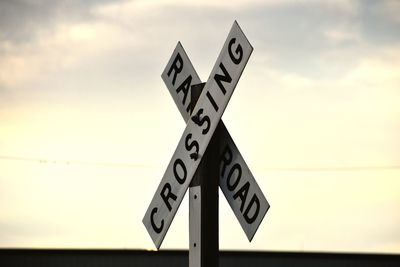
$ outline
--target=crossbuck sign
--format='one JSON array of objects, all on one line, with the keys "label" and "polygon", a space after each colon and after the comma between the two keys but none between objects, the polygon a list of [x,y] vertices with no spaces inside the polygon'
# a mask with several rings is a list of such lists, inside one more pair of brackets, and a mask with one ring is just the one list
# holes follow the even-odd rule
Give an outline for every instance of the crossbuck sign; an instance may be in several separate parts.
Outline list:
[{"label": "crossbuck sign", "polygon": [[191,105],[190,89],[192,85],[202,83],[181,44],[178,43],[163,73],[162,77],[187,125],[169,164],[146,213],[143,222],[156,247],[159,248],[163,240],[205,152],[219,123],[220,125],[220,133],[219,152],[220,164],[219,177],[207,177],[207,179],[219,178],[219,185],[235,214],[250,242],[269,208],[269,204],[258,185],[226,128],[220,120],[249,58],[253,49],[243,32],[235,21],[201,94],[195,106]]}]

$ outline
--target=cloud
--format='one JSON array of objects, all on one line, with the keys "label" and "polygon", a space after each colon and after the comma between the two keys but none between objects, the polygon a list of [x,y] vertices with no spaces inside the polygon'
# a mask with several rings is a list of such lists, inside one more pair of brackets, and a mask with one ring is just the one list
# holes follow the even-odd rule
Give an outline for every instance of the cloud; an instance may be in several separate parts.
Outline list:
[{"label": "cloud", "polygon": [[[62,68],[76,61],[76,57],[81,53],[85,53],[85,43],[94,36],[93,28],[89,27],[93,17],[90,11],[94,6],[106,2],[104,1],[85,1],[85,5],[80,1],[26,1],[0,1],[0,67],[1,71],[0,78],[0,87],[5,92],[5,88],[13,86],[25,81],[29,81],[40,78],[41,75],[46,75],[48,70]],[[76,46],[80,46],[80,49],[76,49]]]},{"label": "cloud", "polygon": [[0,2],[0,40],[6,40],[15,43],[31,41],[32,39],[36,38],[39,32],[51,30],[54,25],[60,21],[71,22],[82,20],[87,20],[91,18],[90,9],[95,6],[109,1],[111,0],[93,0],[85,1],[73,0],[69,1],[61,0],[52,1],[42,0],[35,1],[29,0],[6,0]]},{"label": "cloud", "polygon": [[252,37],[256,49],[264,51],[269,55],[267,64],[273,68],[287,72],[291,72],[314,78],[326,74],[321,72],[321,65],[320,58],[328,51],[339,48],[343,50],[353,49],[359,45],[357,29],[355,27],[356,23],[353,10],[344,9],[339,5],[324,5],[320,3],[312,2],[301,3],[301,4],[271,6],[265,5],[261,5],[256,8],[249,8],[245,13],[245,18],[250,21],[248,28]]},{"label": "cloud", "polygon": [[[360,10],[371,10],[353,1],[332,1],[322,3],[318,1],[304,1],[293,3],[289,1],[250,1],[253,6],[248,3],[222,3],[216,6],[211,4],[216,1],[205,2],[201,4],[152,1],[90,1],[83,4],[78,1],[65,1],[38,2],[22,1],[13,3],[2,2],[4,14],[1,33],[6,37],[0,44],[0,51],[2,51],[0,85],[9,86],[17,81],[37,78],[48,69],[67,67],[82,58],[88,58],[92,55],[100,57],[109,57],[111,62],[123,54],[130,55],[141,65],[146,64],[149,68],[156,57],[147,57],[147,53],[156,53],[161,56],[167,54],[179,39],[183,42],[203,79],[207,77],[212,61],[212,55],[218,53],[218,44],[222,43],[225,37],[225,32],[221,33],[214,25],[229,27],[235,18],[242,22],[259,56],[257,60],[262,66],[311,78],[327,76],[332,72],[347,64],[349,70],[368,51],[362,46],[363,38],[359,25],[363,28],[366,22],[360,19]],[[346,62],[340,58],[329,58],[332,67],[327,69],[320,66],[327,64],[324,60],[334,50],[338,51],[342,58],[346,56]],[[22,19],[15,20],[17,12]],[[197,34],[192,34],[195,28]]]},{"label": "cloud", "polygon": [[43,33],[37,40],[27,43],[23,43],[16,45],[3,45],[3,51],[5,52],[0,60],[0,68],[2,71],[0,75],[0,85],[7,86],[13,86],[28,81],[40,79],[47,75],[52,71],[59,71],[68,68],[77,64],[77,62],[94,55],[100,50],[107,50],[108,47],[115,45],[112,38],[105,42],[99,42],[99,38],[108,35],[110,38],[119,33],[114,29],[110,29],[106,24],[95,23],[73,23],[67,24],[59,23],[54,26],[54,31]]},{"label": "cloud", "polygon": [[[269,59],[268,64],[273,67],[308,75],[313,75],[320,66],[318,58],[323,52],[339,45],[346,47],[354,48],[358,43],[358,33],[354,19],[357,6],[353,1],[331,1],[324,3],[317,1],[302,1],[294,3],[290,1],[255,1],[235,3],[223,2],[213,5],[214,1],[204,1],[199,4],[184,2],[140,2],[125,1],[98,6],[94,11],[99,18],[129,29],[130,34],[134,35],[140,30],[140,41],[152,44],[161,38],[165,44],[181,40],[185,46],[190,48],[195,52],[190,57],[198,62],[199,73],[207,78],[210,63],[200,60],[218,52],[218,45],[224,41],[225,33],[221,33],[215,25],[226,28],[231,26],[233,19],[238,19],[251,40],[257,51],[265,51]],[[192,30],[196,28],[196,35]]]},{"label": "cloud", "polygon": [[383,1],[370,1],[364,1],[363,5],[360,5],[359,16],[360,26],[363,37],[368,41],[376,45],[389,45],[394,43],[399,45],[400,41],[400,21],[398,17],[400,10],[400,4],[396,1],[389,0]]}]

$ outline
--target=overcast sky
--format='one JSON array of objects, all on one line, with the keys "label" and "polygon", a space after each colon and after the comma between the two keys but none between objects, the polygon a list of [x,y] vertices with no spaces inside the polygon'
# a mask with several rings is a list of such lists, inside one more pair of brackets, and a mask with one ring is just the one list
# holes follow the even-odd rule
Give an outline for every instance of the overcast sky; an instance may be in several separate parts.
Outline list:
[{"label": "overcast sky", "polygon": [[[154,249],[153,244],[141,221],[186,126],[160,76],[177,43],[181,42],[202,80],[207,79],[234,20],[238,21],[254,50],[223,117],[225,123],[271,206],[252,242],[248,240],[221,192],[220,197],[220,249],[322,251],[400,253],[400,1],[319,1],[315,0],[221,1],[76,1],[6,1],[0,3],[0,247],[57,247]],[[188,249],[188,203],[185,198],[160,249]]]}]

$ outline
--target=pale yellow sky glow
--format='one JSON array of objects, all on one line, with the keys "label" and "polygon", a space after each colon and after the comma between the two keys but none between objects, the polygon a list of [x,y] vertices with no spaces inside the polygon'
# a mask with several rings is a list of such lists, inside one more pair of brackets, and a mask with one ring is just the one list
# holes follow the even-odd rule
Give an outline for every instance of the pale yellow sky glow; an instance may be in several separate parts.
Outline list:
[{"label": "pale yellow sky glow", "polygon": [[[398,18],[400,6],[396,1],[196,1],[123,1],[93,0],[84,4],[79,1],[38,1],[0,2],[0,247],[69,248],[118,248],[151,249],[155,247],[141,221],[186,126],[160,76],[177,42],[181,41],[202,80],[206,81],[234,19],[238,22],[255,49],[222,118],[271,205],[270,209],[251,243],[247,239],[222,193],[220,193],[220,249],[400,253],[400,22]],[[188,249],[188,202],[185,197],[160,249]]]}]

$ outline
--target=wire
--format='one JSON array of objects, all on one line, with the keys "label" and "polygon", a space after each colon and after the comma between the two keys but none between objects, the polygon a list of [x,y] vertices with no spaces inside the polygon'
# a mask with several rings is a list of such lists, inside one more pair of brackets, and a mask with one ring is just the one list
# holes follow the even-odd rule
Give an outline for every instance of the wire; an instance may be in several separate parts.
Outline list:
[{"label": "wire", "polygon": [[354,166],[332,167],[285,167],[279,168],[269,167],[261,168],[270,171],[286,171],[311,172],[332,171],[362,171],[389,170],[395,170],[400,169],[400,165],[388,165],[384,166]]},{"label": "wire", "polygon": [[87,165],[98,166],[107,167],[128,168],[151,168],[151,166],[143,164],[123,163],[100,162],[96,161],[88,161],[68,160],[64,160],[48,159],[42,158],[28,157],[6,156],[1,156],[0,154],[0,160],[26,161],[35,162],[42,164],[63,164],[68,165],[72,164],[79,165]]},{"label": "wire", "polygon": [[[67,160],[46,159],[42,158],[30,157],[6,156],[0,156],[0,160],[28,161],[32,162],[36,162],[42,164],[63,164],[68,165],[72,164],[81,165],[87,165],[108,167],[125,168],[153,168],[154,166],[147,165],[143,164],[125,163],[115,163],[107,162],[89,161]],[[340,166],[332,167],[261,167],[261,169],[272,171],[277,171],[310,172],[333,171],[362,171],[389,170],[395,170],[400,169],[400,165],[383,165],[379,166],[378,165],[374,166],[348,166],[338,167]]]}]

